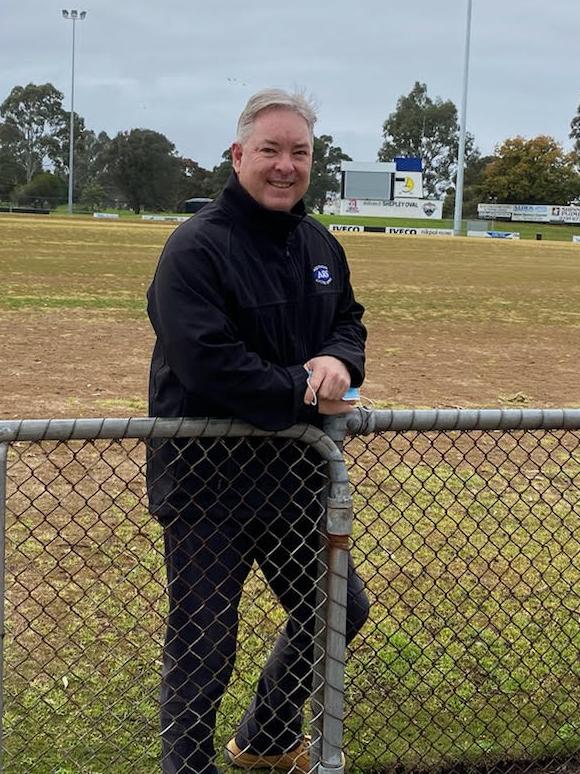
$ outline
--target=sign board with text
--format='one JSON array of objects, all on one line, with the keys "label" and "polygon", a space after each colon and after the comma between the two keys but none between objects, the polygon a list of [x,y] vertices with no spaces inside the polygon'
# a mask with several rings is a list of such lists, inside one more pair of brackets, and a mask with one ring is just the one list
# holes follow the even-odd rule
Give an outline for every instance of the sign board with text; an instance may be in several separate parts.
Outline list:
[{"label": "sign board with text", "polygon": [[480,203],[477,207],[479,218],[490,220],[509,220],[516,222],[561,223],[580,224],[580,206],[570,205],[528,204],[514,204]]},{"label": "sign board with text", "polygon": [[437,220],[442,218],[443,201],[439,201],[423,199],[410,199],[393,200],[341,199],[340,214],[345,215],[355,215],[382,217],[409,218],[431,220]]},{"label": "sign board with text", "polygon": [[387,227],[369,226],[346,224],[330,224],[327,229],[334,232],[361,233],[378,233],[392,235],[417,236],[453,236],[455,232],[451,229],[421,228],[422,227]]},{"label": "sign board with text", "polygon": [[474,230],[467,230],[467,236],[470,237],[490,238],[499,239],[520,239],[520,233],[518,232],[499,231],[491,230],[484,231]]}]

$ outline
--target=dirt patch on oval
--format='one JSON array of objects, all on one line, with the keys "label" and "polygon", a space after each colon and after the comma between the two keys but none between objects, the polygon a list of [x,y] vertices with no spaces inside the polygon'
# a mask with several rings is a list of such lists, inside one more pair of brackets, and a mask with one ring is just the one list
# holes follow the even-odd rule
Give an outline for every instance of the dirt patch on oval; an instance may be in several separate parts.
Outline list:
[{"label": "dirt patch on oval", "polygon": [[[577,366],[578,331],[574,328],[541,325],[531,332],[527,327],[505,324],[479,324],[369,321],[367,380],[362,393],[384,407],[504,406],[567,407],[580,405],[580,383]],[[9,418],[124,416],[147,415],[146,401],[149,360],[154,338],[147,319],[129,319],[122,313],[48,310],[3,312],[0,318],[1,388],[0,417]]]}]

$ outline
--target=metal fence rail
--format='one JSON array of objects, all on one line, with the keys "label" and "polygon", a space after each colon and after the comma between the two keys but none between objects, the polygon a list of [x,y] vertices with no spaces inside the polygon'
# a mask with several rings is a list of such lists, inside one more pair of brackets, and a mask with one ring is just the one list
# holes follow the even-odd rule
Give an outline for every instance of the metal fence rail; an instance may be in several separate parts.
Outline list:
[{"label": "metal fence rail", "polygon": [[[0,512],[4,501],[2,468],[7,466],[4,539],[5,617],[3,700],[4,771],[12,773],[92,774],[160,771],[158,682],[166,612],[166,587],[161,528],[148,512],[144,475],[146,444],[156,437],[183,450],[201,444],[197,462],[213,495],[246,499],[253,486],[266,499],[275,520],[285,510],[281,468],[287,443],[297,450],[290,466],[298,508],[307,509],[315,499],[308,471],[316,465],[306,448],[328,463],[330,484],[326,522],[331,533],[329,554],[321,543],[313,699],[305,721],[314,734],[313,771],[341,770],[342,709],[347,769],[353,772],[440,769],[533,760],[574,767],[580,747],[580,411],[359,411],[327,424],[327,434],[303,426],[272,436],[239,423],[198,420],[100,420],[3,422],[0,426]],[[242,597],[236,669],[221,705],[215,737],[219,748],[235,729],[285,615],[258,569],[249,574]],[[349,493],[343,457],[337,448],[347,432],[344,447],[355,511],[353,554],[371,601],[370,618],[349,649],[343,697],[346,553],[343,545],[349,530]],[[224,483],[203,465],[217,449],[226,455],[245,446],[251,451]],[[267,494],[256,480],[252,459],[272,474]]]}]

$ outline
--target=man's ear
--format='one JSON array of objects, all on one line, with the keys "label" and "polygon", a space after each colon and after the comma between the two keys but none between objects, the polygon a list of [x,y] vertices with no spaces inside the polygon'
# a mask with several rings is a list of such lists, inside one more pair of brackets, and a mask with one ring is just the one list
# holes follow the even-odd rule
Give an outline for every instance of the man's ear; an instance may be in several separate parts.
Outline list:
[{"label": "man's ear", "polygon": [[237,174],[239,171],[243,151],[242,146],[239,142],[234,142],[231,147],[232,162],[233,168]]}]

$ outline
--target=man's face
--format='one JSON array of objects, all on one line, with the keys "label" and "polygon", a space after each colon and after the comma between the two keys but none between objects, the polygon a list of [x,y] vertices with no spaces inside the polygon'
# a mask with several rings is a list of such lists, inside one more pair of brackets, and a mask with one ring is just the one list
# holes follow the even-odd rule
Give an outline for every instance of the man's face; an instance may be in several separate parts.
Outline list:
[{"label": "man's face", "polygon": [[308,126],[304,118],[294,111],[286,108],[273,108],[262,111],[256,118],[252,132],[242,144],[236,142],[232,146],[233,166],[243,187],[258,203],[269,209],[289,212],[303,196],[308,188],[312,163],[312,144]]}]

